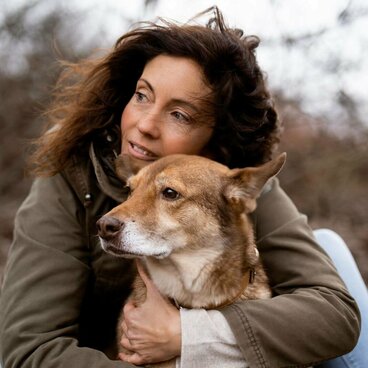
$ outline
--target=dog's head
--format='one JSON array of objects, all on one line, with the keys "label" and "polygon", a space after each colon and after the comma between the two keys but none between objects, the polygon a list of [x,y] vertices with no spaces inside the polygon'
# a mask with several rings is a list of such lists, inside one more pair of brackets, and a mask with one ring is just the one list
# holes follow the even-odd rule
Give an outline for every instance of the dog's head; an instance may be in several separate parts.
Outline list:
[{"label": "dog's head", "polygon": [[126,201],[114,208],[97,222],[98,232],[104,250],[117,256],[130,257],[145,257],[165,258],[184,249],[192,249],[205,248],[210,245],[209,249],[217,249],[230,241],[228,237],[232,228],[237,227],[256,206],[256,200],[269,178],[277,174],[285,162],[286,154],[282,154],[262,166],[231,170],[225,166],[203,157],[177,154],[165,157],[143,168],[135,175],[129,176],[130,164],[124,159],[118,159],[117,164],[117,173],[125,180],[130,190],[130,195]]}]

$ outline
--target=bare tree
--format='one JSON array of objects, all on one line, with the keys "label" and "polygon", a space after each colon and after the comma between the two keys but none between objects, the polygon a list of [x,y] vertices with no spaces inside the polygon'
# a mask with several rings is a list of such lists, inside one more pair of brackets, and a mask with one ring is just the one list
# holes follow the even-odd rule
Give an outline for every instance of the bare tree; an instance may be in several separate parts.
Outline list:
[{"label": "bare tree", "polygon": [[28,145],[30,139],[35,137],[40,133],[42,126],[40,115],[42,108],[50,98],[50,90],[59,72],[59,67],[57,61],[58,55],[68,60],[81,56],[81,51],[73,48],[72,38],[67,36],[65,29],[67,19],[72,19],[72,14],[65,15],[58,9],[50,10],[49,15],[39,18],[34,14],[43,1],[39,0],[30,2],[12,12],[4,12],[3,21],[0,25],[0,141],[0,194],[2,198],[2,210],[0,214],[0,274],[12,236],[13,219],[17,208],[27,192],[31,181],[24,173],[24,166],[25,149]]}]

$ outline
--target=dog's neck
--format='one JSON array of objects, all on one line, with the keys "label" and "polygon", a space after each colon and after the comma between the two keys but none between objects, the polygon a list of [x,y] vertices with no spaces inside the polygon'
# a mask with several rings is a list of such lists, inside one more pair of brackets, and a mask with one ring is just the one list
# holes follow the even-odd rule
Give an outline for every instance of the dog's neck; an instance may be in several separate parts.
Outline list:
[{"label": "dog's neck", "polygon": [[[256,273],[254,269],[255,268],[250,268],[244,275],[241,283],[239,287],[238,292],[235,296],[231,297],[230,297],[221,303],[220,304],[216,303],[204,305],[203,308],[209,309],[216,309],[223,308],[230,305],[241,298],[249,284],[252,284],[254,281]],[[192,306],[185,305],[181,305],[175,300],[173,300],[174,304],[179,308],[181,307],[188,308],[192,308]]]},{"label": "dog's neck", "polygon": [[249,284],[249,280],[255,275],[249,269],[242,273],[236,268],[232,267],[231,260],[223,260],[221,252],[203,248],[201,250],[181,252],[162,260],[158,260],[153,258],[147,258],[146,263],[147,267],[152,279],[159,289],[161,293],[176,301],[177,305],[193,308],[210,308],[221,307],[231,303],[241,295]]}]

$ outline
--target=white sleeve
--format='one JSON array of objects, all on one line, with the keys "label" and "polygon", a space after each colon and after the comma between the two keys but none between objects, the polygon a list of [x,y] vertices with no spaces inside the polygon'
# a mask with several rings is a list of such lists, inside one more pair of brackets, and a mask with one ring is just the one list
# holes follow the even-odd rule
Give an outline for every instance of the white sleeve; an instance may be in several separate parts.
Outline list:
[{"label": "white sleeve", "polygon": [[248,367],[237,344],[234,336],[224,316],[218,310],[190,309],[180,308],[182,336],[181,358],[177,358],[176,367],[180,368],[226,367],[239,368],[244,368]]}]

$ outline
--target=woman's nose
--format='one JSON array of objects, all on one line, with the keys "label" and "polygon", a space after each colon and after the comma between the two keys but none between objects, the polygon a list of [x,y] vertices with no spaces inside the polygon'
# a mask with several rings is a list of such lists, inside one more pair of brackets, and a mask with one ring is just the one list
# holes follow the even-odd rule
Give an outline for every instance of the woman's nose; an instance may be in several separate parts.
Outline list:
[{"label": "woman's nose", "polygon": [[149,112],[141,115],[137,123],[137,127],[140,132],[144,135],[148,135],[154,138],[158,138],[160,134],[160,120],[158,114],[151,112]]}]

